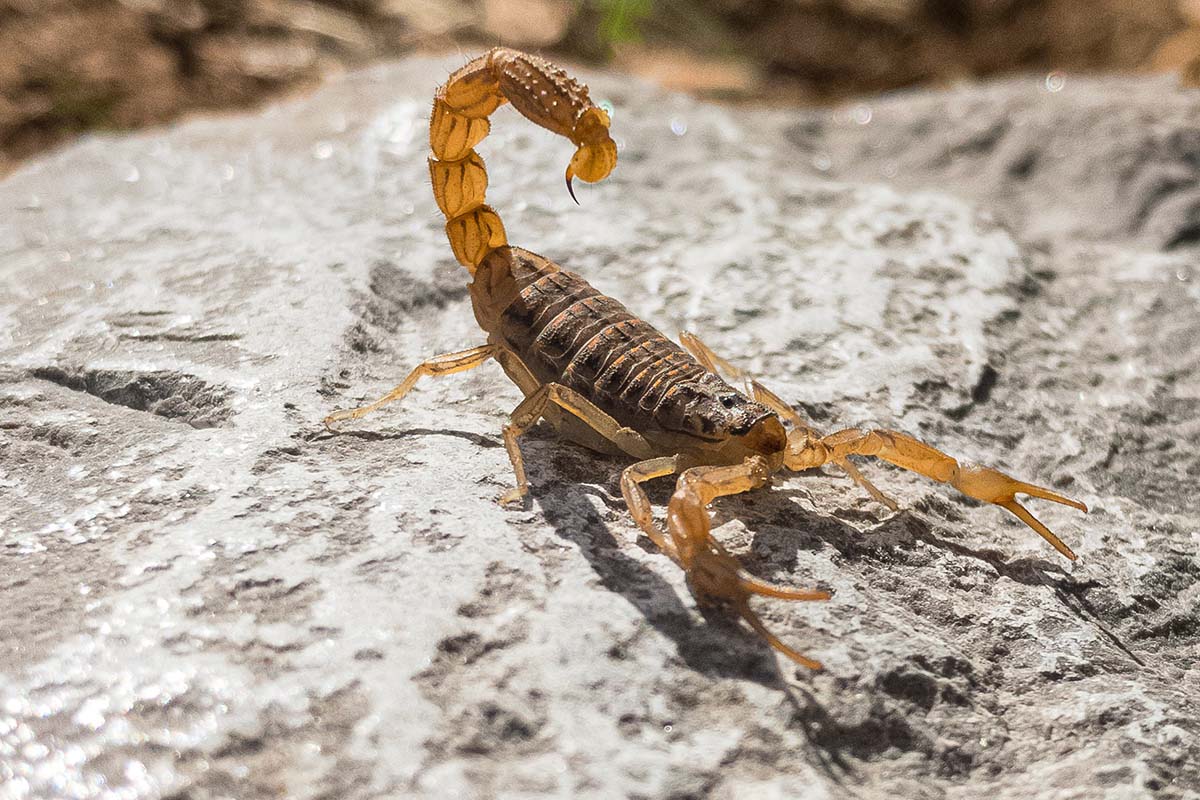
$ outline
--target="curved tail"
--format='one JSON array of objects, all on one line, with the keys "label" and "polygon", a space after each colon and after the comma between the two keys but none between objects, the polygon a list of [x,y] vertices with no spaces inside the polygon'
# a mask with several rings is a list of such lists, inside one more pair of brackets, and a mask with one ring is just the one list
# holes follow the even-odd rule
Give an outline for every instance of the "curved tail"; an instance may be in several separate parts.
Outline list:
[{"label": "curved tail", "polygon": [[489,133],[489,115],[507,101],[534,123],[569,139],[578,147],[565,172],[568,189],[574,197],[571,181],[575,176],[589,183],[604,179],[616,165],[618,151],[608,132],[610,116],[590,100],[587,88],[544,59],[507,48],[495,48],[458,69],[436,93],[430,122],[431,156],[429,166],[435,200],[447,219],[446,232],[456,259],[472,273],[489,252],[508,243],[499,215],[484,202],[488,179],[484,164],[474,147]]}]

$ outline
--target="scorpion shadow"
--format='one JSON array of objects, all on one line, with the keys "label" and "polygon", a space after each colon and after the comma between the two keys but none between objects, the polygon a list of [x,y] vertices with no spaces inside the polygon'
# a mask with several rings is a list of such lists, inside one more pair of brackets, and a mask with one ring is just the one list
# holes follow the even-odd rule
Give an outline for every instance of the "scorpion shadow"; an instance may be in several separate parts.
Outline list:
[{"label": "scorpion shadow", "polygon": [[[813,691],[796,682],[806,676],[744,625],[735,612],[719,607],[706,607],[680,595],[675,585],[663,578],[657,565],[629,556],[631,546],[658,557],[667,569],[677,569],[630,521],[628,538],[615,535],[610,516],[629,517],[617,483],[624,463],[565,441],[539,426],[521,440],[531,480],[531,497],[557,536],[578,548],[605,588],[622,596],[642,615],[648,625],[675,643],[679,659],[693,671],[710,676],[748,680],[781,692],[792,708],[789,724],[805,737],[818,769],[853,797],[850,785],[858,771],[854,764],[876,745],[835,720]],[[865,531],[830,512],[803,508],[796,498],[812,499],[795,481],[830,478],[816,473],[790,477],[789,485],[724,499],[713,507],[714,526],[736,517],[752,532],[750,551],[742,559],[755,575],[787,585],[793,583],[799,552],[833,549],[844,563],[885,570],[905,560],[915,543],[990,565],[997,573],[1027,586],[1047,586],[1075,616],[1096,626],[1110,642],[1138,664],[1144,663],[1103,623],[1084,595],[1100,581],[1077,581],[1057,564],[1042,558],[1006,559],[999,549],[974,549],[936,535],[930,523],[907,509],[880,518],[849,508],[838,513],[868,524]],[[485,447],[500,447],[494,440],[471,433],[413,428],[384,435],[351,433],[366,438],[401,438],[433,434],[458,436]],[[674,484],[664,479],[645,485],[654,506],[664,506]],[[619,644],[607,652],[612,659],[627,658]],[[699,610],[704,622],[696,622],[692,610]],[[607,511],[598,510],[593,498]]]},{"label": "scorpion shadow", "polygon": [[[868,530],[861,531],[829,513],[807,512],[807,518],[818,535],[797,537],[794,531],[784,529],[795,524],[793,519],[800,507],[789,501],[781,503],[777,498],[806,493],[781,487],[767,495],[763,504],[765,514],[750,523],[755,530],[754,545],[771,552],[791,552],[828,545],[836,549],[844,564],[859,563],[885,568],[901,563],[913,567],[921,564],[906,561],[905,550],[918,542],[941,552],[978,561],[991,567],[999,575],[1026,586],[1050,588],[1063,607],[1082,622],[1094,626],[1111,645],[1142,668],[1147,665],[1109,626],[1087,598],[1087,591],[1106,585],[1095,577],[1078,578],[1067,572],[1057,558],[1032,557],[1010,558],[999,548],[972,548],[937,534],[929,522],[909,508],[903,508],[868,526]],[[768,568],[783,570],[784,582],[795,564],[795,558],[774,559]],[[988,504],[961,498],[964,504],[981,506]],[[790,476],[803,480],[811,476]]]},{"label": "scorpion shadow", "polygon": [[[837,748],[822,740],[821,731],[833,728],[829,715],[812,694],[795,686],[784,670],[802,678],[803,669],[792,664],[741,623],[735,611],[697,605],[693,599],[681,597],[676,587],[661,576],[660,569],[678,569],[630,523],[628,538],[615,535],[611,516],[629,516],[617,482],[624,463],[562,440],[539,425],[521,440],[531,481],[530,496],[558,537],[576,546],[605,588],[623,597],[642,615],[647,624],[675,643],[679,659],[692,670],[709,676],[749,680],[783,693],[792,708],[789,724],[795,726],[809,742],[816,764],[838,785],[855,770]],[[411,428],[383,433],[351,429],[333,433],[322,430],[307,437],[309,441],[324,441],[339,435],[371,441],[390,440],[429,435],[454,436],[488,448],[502,447],[492,438],[450,429]],[[647,491],[655,505],[664,506],[674,484],[667,479],[646,484]],[[662,564],[647,563],[630,555],[634,546],[656,557]],[[628,658],[619,644],[607,651],[610,658]],[[726,511],[736,514],[740,510],[736,499],[726,501]],[[698,609],[704,621],[697,622],[692,611]],[[607,477],[597,486],[597,473]],[[606,511],[597,510],[594,497]]]},{"label": "scorpion shadow", "polygon": [[322,429],[306,437],[309,442],[319,442],[328,441],[338,437],[356,438],[371,442],[391,440],[404,440],[422,436],[446,436],[463,439],[482,448],[499,448],[504,446],[493,438],[476,433],[451,429],[412,428],[391,430],[384,432],[367,429],[346,428],[333,431]]},{"label": "scorpion shadow", "polygon": [[[622,596],[645,618],[647,624],[676,643],[679,658],[691,669],[707,675],[751,680],[771,688],[785,688],[773,649],[754,633],[740,624],[737,614],[717,606],[695,605],[692,599],[683,600],[676,588],[661,575],[661,569],[679,569],[630,523],[630,536],[618,538],[613,525],[589,498],[595,498],[614,515],[629,517],[617,483],[623,463],[544,434],[530,432],[521,444],[527,449],[526,463],[530,473],[531,497],[559,537],[577,546],[605,588]],[[654,504],[663,505],[672,488],[668,480],[650,482],[646,488]],[[634,546],[661,559],[661,565],[646,563],[629,555]],[[704,621],[694,621],[693,609],[699,610]],[[604,482],[597,486],[599,471],[603,470]],[[614,650],[609,655],[623,657]]]},{"label": "scorpion shadow", "polygon": [[[831,513],[804,509],[795,500],[795,496],[808,497],[806,492],[794,488],[796,481],[810,479],[810,475],[790,476],[790,485],[754,495],[740,507],[730,503],[714,512],[714,524],[726,514],[739,517],[753,533],[749,557],[742,557],[748,568],[768,579],[786,583],[793,582],[800,550],[834,550],[841,564],[883,574],[901,562],[917,573],[932,568],[939,559],[914,554],[915,544],[925,545],[934,552],[975,560],[992,568],[999,575],[1026,586],[1050,588],[1058,602],[1082,622],[1094,626],[1113,647],[1144,669],[1145,664],[1104,621],[1101,612],[1087,600],[1088,590],[1105,584],[1092,577],[1081,579],[1067,572],[1057,560],[1038,557],[1007,558],[1002,550],[988,547],[976,549],[943,537],[923,515],[907,509],[885,515],[880,521],[864,513],[863,520],[872,520],[863,531]],[[881,743],[863,738],[871,729],[846,724],[827,709],[810,686],[781,680],[781,684],[794,710],[792,722],[802,730],[823,772],[834,781],[857,774],[856,762],[872,759],[880,750]],[[888,582],[867,576],[871,593],[888,594]],[[870,685],[854,684],[854,691],[873,691]],[[858,511],[841,509],[838,515],[859,515]],[[887,740],[886,719],[872,721],[886,723],[881,735]]]},{"label": "scorpion shadow", "polygon": [[[678,569],[631,524],[629,538],[615,536],[608,512],[597,509],[593,498],[614,515],[628,515],[617,484],[622,463],[533,431],[524,441],[531,482],[531,497],[558,536],[577,547],[605,588],[622,596],[645,618],[645,623],[675,643],[679,659],[692,670],[711,677],[750,680],[783,694],[791,708],[787,724],[805,737],[814,765],[848,797],[858,796],[851,790],[858,771],[853,762],[870,743],[855,744],[853,733],[837,722],[811,691],[796,682],[806,680],[809,671],[788,661],[742,623],[736,612],[717,606],[698,605],[660,575],[659,565],[646,563],[629,555],[632,546],[660,557],[665,569]],[[772,493],[765,504],[758,493],[748,498],[726,498],[715,522],[727,516],[743,517],[747,506],[776,504],[769,512],[790,514],[791,540],[816,549],[821,538],[801,530],[816,514],[801,510],[785,491]],[[655,506],[664,506],[674,485],[670,480],[647,483],[647,492]],[[752,565],[756,572],[784,572],[786,556]],[[838,538],[849,548],[859,531],[839,520],[842,531]],[[626,658],[618,645],[607,652],[611,658]],[[601,468],[609,478],[596,486]],[[699,610],[703,621],[696,622],[692,609]]]},{"label": "scorpion shadow", "polygon": [[[704,621],[698,624],[689,610],[694,602],[684,597],[651,566],[626,554],[634,539],[645,552],[658,553],[632,525],[630,539],[615,537],[610,523],[587,497],[592,495],[616,515],[628,514],[616,483],[622,463],[555,440],[552,445],[544,440],[543,449],[555,448],[551,466],[542,464],[540,486],[534,493],[546,518],[560,537],[577,545],[605,587],[627,598],[652,627],[675,642],[680,660],[702,674],[751,680],[783,693],[792,708],[789,724],[806,739],[813,757],[813,766],[851,795],[859,761],[869,760],[887,745],[868,736],[870,730],[838,720],[805,683],[805,674],[742,625],[736,613],[720,608],[699,606]],[[793,482],[771,490],[724,498],[712,508],[714,527],[731,518],[740,519],[752,533],[750,550],[741,559],[753,574],[787,585],[793,584],[800,551],[835,551],[841,563],[886,573],[899,562],[919,571],[933,567],[929,551],[976,560],[1018,584],[1051,589],[1057,600],[1082,622],[1092,625],[1117,649],[1141,667],[1145,664],[1104,622],[1087,601],[1087,590],[1102,585],[1101,580],[1074,578],[1055,560],[1039,557],[1008,558],[1000,548],[973,548],[944,537],[917,511],[905,509],[880,516],[853,509],[823,511],[803,507],[796,499],[808,494]],[[653,505],[664,506],[674,484],[669,480],[646,485]],[[610,474],[604,486],[596,486],[598,466]],[[816,473],[792,478],[829,480],[828,476]],[[914,552],[918,544],[929,548],[923,556]],[[872,691],[870,686],[854,685],[857,691]],[[846,520],[866,523],[865,531]]]}]

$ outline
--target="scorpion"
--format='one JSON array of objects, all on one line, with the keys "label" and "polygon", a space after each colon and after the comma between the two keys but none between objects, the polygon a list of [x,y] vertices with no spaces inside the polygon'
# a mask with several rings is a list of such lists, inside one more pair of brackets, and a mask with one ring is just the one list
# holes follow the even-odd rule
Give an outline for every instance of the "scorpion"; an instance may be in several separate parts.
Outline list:
[{"label": "scorpion", "polygon": [[[587,87],[541,57],[499,46],[468,62],[436,90],[430,120],[430,179],[454,257],[471,274],[469,293],[475,318],[487,336],[485,344],[425,360],[386,396],[371,404],[327,416],[326,427],[363,416],[405,396],[422,377],[456,374],[495,360],[524,395],[501,431],[517,484],[498,499],[503,504],[523,503],[529,489],[519,438],[543,418],[564,437],[594,451],[637,460],[620,473],[621,492],[634,521],[652,542],[682,569],[698,602],[730,605],[772,648],[814,671],[822,665],[788,646],[766,627],[749,603],[754,595],[793,601],[827,601],[829,591],[787,588],[755,577],[712,535],[708,505],[717,498],[762,488],[779,470],[806,471],[833,463],[892,511],[899,507],[866,480],[849,456],[871,456],[951,486],[964,495],[1009,510],[1072,562],[1077,555],[1015,499],[1018,493],[1087,511],[1085,504],[993,469],[960,461],[908,435],[893,430],[853,427],[822,436],[787,402],[723,358],[690,333],[680,333],[680,346],[580,277],[540,255],[510,244],[498,213],[484,202],[489,178],[476,147],[490,132],[490,115],[507,102],[530,121],[569,140],[576,148],[565,171],[566,186],[574,200],[573,178],[590,183],[605,179],[616,166],[618,149],[609,132],[610,115],[590,99]],[[666,509],[665,530],[659,527],[643,485],[650,480],[678,475]],[[744,386],[740,392],[721,375]]]}]

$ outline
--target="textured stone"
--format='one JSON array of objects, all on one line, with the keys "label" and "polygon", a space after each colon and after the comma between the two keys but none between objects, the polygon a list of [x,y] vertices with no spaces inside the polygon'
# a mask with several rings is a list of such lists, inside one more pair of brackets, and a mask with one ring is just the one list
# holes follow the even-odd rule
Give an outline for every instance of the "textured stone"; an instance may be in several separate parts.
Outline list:
[{"label": "textured stone", "polygon": [[[422,357],[479,343],[460,268],[453,263],[427,186],[425,118],[432,89],[457,63],[416,60],[346,77],[308,99],[249,117],[194,121],[165,132],[90,140],[23,168],[0,185],[0,705],[0,779],[9,797],[490,797],[1193,797],[1200,788],[1197,514],[1200,283],[1184,205],[1196,165],[1190,138],[1200,101],[1157,81],[1068,82],[1049,118],[1039,85],[1012,83],[803,115],[723,109],[656,92],[616,75],[588,75],[596,96],[612,101],[622,165],[572,205],[560,182],[571,148],[502,109],[483,151],[511,240],[568,264],[669,332],[686,326],[794,402],[822,428],[871,422],[908,430],[953,453],[1061,488],[1094,508],[1089,516],[1044,504],[1038,511],[1082,556],[1070,565],[1014,521],[907,473],[866,465],[904,510],[891,515],[835,473],[781,477],[774,488],[717,504],[718,533],[759,574],[782,583],[832,588],[828,604],[761,604],[771,627],[829,667],[814,675],[782,660],[723,611],[699,611],[676,567],[637,536],[614,481],[621,464],[534,431],[525,444],[534,492],[527,510],[503,510],[493,499],[513,481],[498,429],[520,395],[494,367],[422,384],[405,402],[334,437],[319,425],[325,413],[383,393]],[[1061,160],[1043,132],[1083,117],[1139,120],[1084,129]],[[1103,174],[1113,164],[1149,164],[1134,182]],[[1134,223],[1158,171],[1165,196]],[[1030,126],[987,133],[1026,114]]]}]

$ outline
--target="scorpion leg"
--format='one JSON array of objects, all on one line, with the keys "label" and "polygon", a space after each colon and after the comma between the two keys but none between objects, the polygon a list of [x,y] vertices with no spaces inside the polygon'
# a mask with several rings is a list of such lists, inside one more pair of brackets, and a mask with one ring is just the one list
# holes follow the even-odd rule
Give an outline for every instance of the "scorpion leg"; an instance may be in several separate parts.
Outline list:
[{"label": "scorpion leg", "polygon": [[758,579],[748,574],[735,557],[728,553],[712,535],[707,505],[717,497],[745,492],[765,485],[771,472],[765,460],[758,456],[752,456],[740,464],[731,466],[700,466],[685,470],[668,505],[667,524],[676,559],[683,568],[698,599],[724,601],[734,606],[745,620],[773,647],[798,663],[812,669],[821,669],[821,664],[796,652],[768,630],[750,606],[749,599],[755,594],[789,600],[827,600],[831,595],[826,591],[788,589]]},{"label": "scorpion leg", "polygon": [[1073,562],[1077,558],[1073,551],[1014,498],[1019,493],[1074,507],[1086,513],[1087,505],[1046,488],[1020,481],[994,469],[977,465],[961,463],[952,457],[907,435],[889,430],[851,428],[834,433],[817,440],[794,440],[790,437],[784,464],[790,469],[801,470],[818,466],[827,461],[853,454],[876,457],[939,482],[948,484],[967,496],[1005,508],[1042,536],[1064,556]]},{"label": "scorpion leg", "polygon": [[[696,336],[683,330],[680,334],[681,344],[707,369],[715,374],[723,372],[732,379],[744,381],[750,395],[757,402],[768,407],[794,426],[794,430],[803,432],[811,441],[821,437],[793,407],[742,370],[714,352]],[[847,457],[830,459],[874,499],[894,511],[898,510],[898,504],[874,486]]]},{"label": "scorpion leg", "polygon": [[[787,420],[793,423],[795,431],[800,431],[810,440],[820,439],[820,434],[808,425],[801,415],[774,393],[751,378],[750,383],[753,399],[779,413]],[[897,503],[876,487],[858,468],[849,458],[834,458],[833,462],[876,501],[893,511],[897,511],[899,507]]]},{"label": "scorpion leg", "polygon": [[679,331],[680,344],[687,350],[708,370],[714,374],[720,375],[722,372],[736,380],[745,380],[749,386],[750,378],[740,369],[719,355],[705,344],[695,335],[687,331]]},{"label": "scorpion leg", "polygon": [[382,398],[371,404],[354,409],[334,412],[325,418],[324,425],[332,431],[335,423],[348,419],[358,419],[378,409],[387,404],[401,399],[408,393],[421,377],[453,374],[475,368],[495,356],[497,348],[492,345],[483,345],[466,350],[437,356],[422,363],[412,370],[403,382]]},{"label": "scorpion leg", "polygon": [[640,458],[647,458],[653,451],[642,436],[632,429],[624,427],[586,398],[571,388],[557,383],[547,383],[524,399],[511,414],[509,423],[504,426],[503,438],[517,481],[517,486],[500,497],[501,504],[518,503],[528,492],[528,483],[518,439],[542,417],[551,403],[579,419],[625,452]]},{"label": "scorpion leg", "polygon": [[654,523],[652,509],[648,498],[641,484],[646,481],[675,474],[679,471],[681,458],[677,455],[643,460],[624,469],[621,476],[621,487],[623,496],[633,519],[659,549],[678,563],[679,557],[672,541],[663,535],[662,531]]}]

